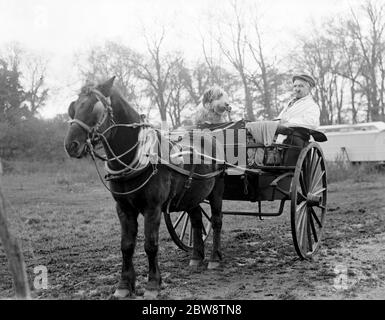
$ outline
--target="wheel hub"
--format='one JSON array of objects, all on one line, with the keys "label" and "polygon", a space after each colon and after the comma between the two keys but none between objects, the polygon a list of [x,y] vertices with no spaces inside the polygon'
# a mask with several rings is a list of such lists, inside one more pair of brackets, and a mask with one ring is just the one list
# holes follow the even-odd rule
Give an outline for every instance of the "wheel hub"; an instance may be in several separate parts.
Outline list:
[{"label": "wheel hub", "polygon": [[312,207],[315,206],[319,206],[321,204],[321,200],[322,200],[321,196],[317,195],[316,195],[309,193],[307,196],[307,205]]}]

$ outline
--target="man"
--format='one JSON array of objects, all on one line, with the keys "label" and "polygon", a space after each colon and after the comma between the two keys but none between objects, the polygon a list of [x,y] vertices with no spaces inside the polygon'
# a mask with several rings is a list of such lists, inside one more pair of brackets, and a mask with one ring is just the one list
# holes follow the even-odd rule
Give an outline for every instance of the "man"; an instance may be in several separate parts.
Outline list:
[{"label": "man", "polygon": [[313,78],[305,74],[296,75],[292,78],[294,93],[294,97],[282,111],[277,118],[281,124],[288,126],[297,126],[306,127],[310,129],[316,129],[320,124],[319,120],[320,116],[320,109],[311,96],[311,89],[315,87],[315,82]]},{"label": "man", "polygon": [[[278,117],[280,124],[289,127],[303,127],[311,129],[316,129],[320,124],[319,117],[320,119],[320,109],[313,99],[310,93],[311,89],[315,87],[315,81],[311,76],[304,74],[296,75],[292,78],[294,93],[294,97],[281,112]],[[298,129],[295,132],[287,136],[283,143],[296,146],[303,147],[306,145],[310,138],[309,132]],[[295,149],[287,149],[283,157],[283,162],[287,165],[295,165],[300,151]],[[284,136],[279,135],[276,142],[280,142]]]},{"label": "man", "polygon": [[210,124],[226,122],[226,112],[230,112],[231,108],[229,104],[229,98],[225,91],[221,88],[217,86],[213,86],[205,91],[203,95],[201,103],[198,107],[197,113],[195,115],[195,121],[194,121],[196,125],[206,123]]}]

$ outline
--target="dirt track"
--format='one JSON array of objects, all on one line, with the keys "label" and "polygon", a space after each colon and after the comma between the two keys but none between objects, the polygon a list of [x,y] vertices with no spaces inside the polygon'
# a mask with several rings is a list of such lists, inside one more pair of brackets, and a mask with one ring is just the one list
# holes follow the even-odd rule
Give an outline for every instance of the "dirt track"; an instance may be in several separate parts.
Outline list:
[{"label": "dirt track", "polygon": [[[385,174],[368,177],[363,181],[350,180],[329,185],[327,225],[321,248],[312,261],[302,261],[298,259],[291,241],[289,215],[263,220],[252,217],[224,216],[223,247],[224,260],[219,270],[210,271],[203,268],[194,271],[188,268],[189,255],[176,247],[169,236],[163,223],[161,229],[161,241],[159,261],[163,277],[163,288],[159,299],[385,299]],[[13,175],[4,177],[4,192],[10,203],[8,208],[9,216],[14,232],[21,237],[29,275],[32,284],[34,275],[33,268],[39,264],[48,267],[48,289],[33,291],[34,298],[43,299],[110,299],[119,278],[121,264],[120,253],[120,228],[112,199],[97,181],[86,182],[73,180],[68,181],[57,176],[34,174],[29,176]],[[146,281],[147,261],[143,248],[142,222],[141,222],[135,260],[139,298]],[[3,251],[0,247],[0,299],[13,296],[12,284]],[[226,203],[227,208],[250,206],[249,203],[234,204]],[[273,210],[279,203],[267,203],[266,211]],[[210,256],[208,239],[206,257]]]}]

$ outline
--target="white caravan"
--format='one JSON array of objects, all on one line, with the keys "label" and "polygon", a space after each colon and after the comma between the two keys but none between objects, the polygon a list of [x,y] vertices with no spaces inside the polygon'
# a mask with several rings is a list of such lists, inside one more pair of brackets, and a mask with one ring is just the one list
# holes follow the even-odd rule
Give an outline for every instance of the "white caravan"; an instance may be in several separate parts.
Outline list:
[{"label": "white caravan", "polygon": [[352,124],[320,126],[317,130],[321,131],[327,136],[328,140],[322,144],[322,148],[326,160],[331,161],[335,161],[340,160],[354,162],[385,162],[385,122],[371,122],[352,125]]}]

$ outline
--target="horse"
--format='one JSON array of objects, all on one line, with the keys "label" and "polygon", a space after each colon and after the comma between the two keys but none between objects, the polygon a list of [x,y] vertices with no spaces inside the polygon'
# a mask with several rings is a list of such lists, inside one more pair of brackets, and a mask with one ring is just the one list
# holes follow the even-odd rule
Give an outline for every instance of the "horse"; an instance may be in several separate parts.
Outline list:
[{"label": "horse", "polygon": [[161,159],[159,144],[152,150],[157,150],[155,160],[148,161],[149,156],[145,141],[151,137],[158,142],[163,140],[161,132],[143,120],[140,114],[127,102],[113,85],[115,77],[110,79],[96,85],[83,87],[77,99],[71,102],[68,109],[68,114],[71,120],[64,142],[66,153],[73,158],[81,158],[90,154],[94,158],[97,154],[94,147],[102,145],[105,152],[106,169],[110,178],[107,186],[116,204],[116,209],[121,227],[121,242],[122,264],[120,279],[114,294],[116,298],[135,297],[137,293],[135,286],[136,277],[133,262],[138,226],[138,214],[144,215],[144,247],[148,260],[148,277],[144,294],[144,298],[155,298],[160,293],[161,283],[161,274],[158,262],[159,232],[162,212],[166,210],[175,211],[188,211],[193,231],[193,248],[189,264],[193,269],[202,266],[205,255],[202,234],[202,214],[199,204],[206,199],[210,202],[212,216],[213,242],[210,258],[207,268],[214,269],[218,267],[222,258],[221,248],[222,208],[222,198],[224,190],[224,165],[219,162],[200,164],[183,164],[177,166]]}]

